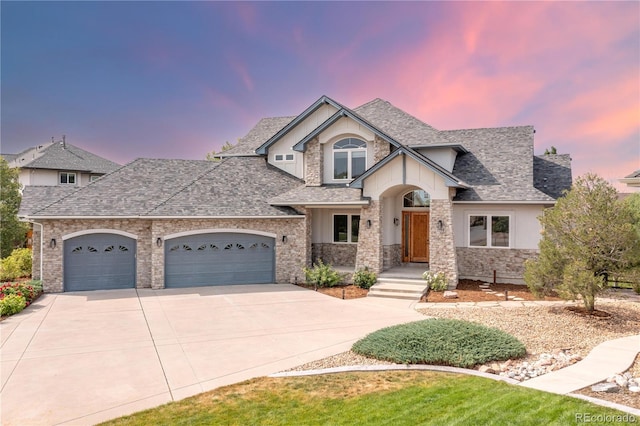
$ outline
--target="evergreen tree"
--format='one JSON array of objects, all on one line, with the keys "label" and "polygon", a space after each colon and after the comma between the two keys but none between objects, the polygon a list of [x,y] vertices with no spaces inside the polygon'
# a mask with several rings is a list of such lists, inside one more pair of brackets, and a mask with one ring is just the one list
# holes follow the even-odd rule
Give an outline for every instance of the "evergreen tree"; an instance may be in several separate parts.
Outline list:
[{"label": "evergreen tree", "polygon": [[0,157],[0,257],[4,258],[10,255],[14,248],[24,245],[28,224],[19,221],[17,215],[21,200],[21,196],[20,192],[21,186],[18,179],[18,169],[14,168],[9,168],[7,161]]}]

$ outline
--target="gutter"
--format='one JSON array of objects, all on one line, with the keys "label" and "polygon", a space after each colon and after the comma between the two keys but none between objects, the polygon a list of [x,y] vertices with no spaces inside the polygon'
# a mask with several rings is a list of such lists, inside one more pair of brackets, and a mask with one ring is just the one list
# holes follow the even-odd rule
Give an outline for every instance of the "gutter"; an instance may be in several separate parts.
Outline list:
[{"label": "gutter", "polygon": [[33,218],[41,220],[44,219],[49,220],[53,219],[58,220],[70,220],[74,219],[81,220],[112,220],[135,219],[143,220],[156,219],[288,219],[303,218],[307,216],[301,215],[254,216],[173,216],[143,216],[139,215],[135,216],[94,216],[34,216],[31,219],[27,216],[23,217],[23,221],[33,222]]}]

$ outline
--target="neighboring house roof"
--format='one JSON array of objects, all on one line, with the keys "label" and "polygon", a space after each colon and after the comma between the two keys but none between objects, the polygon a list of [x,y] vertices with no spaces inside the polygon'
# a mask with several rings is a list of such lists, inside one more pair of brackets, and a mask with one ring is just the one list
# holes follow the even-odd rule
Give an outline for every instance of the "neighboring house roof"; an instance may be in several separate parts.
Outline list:
[{"label": "neighboring house roof", "polygon": [[[450,139],[464,146],[469,152],[457,156],[452,173],[468,184],[470,188],[458,191],[453,201],[481,201],[516,202],[523,201],[546,202],[552,202],[556,199],[534,186],[534,171],[533,138],[534,130],[531,126],[454,130],[444,131]],[[545,170],[544,166],[539,168],[539,173]]]},{"label": "neighboring house roof", "polygon": [[628,186],[635,187],[640,186],[640,169],[635,171],[621,179],[619,179],[619,181],[628,185]]},{"label": "neighboring house roof", "polygon": [[9,163],[19,156],[17,155],[19,154],[0,154],[0,158],[1,157],[8,163]]},{"label": "neighboring house roof", "polygon": [[30,217],[166,217],[275,216],[298,215],[292,208],[270,206],[267,200],[300,184],[299,180],[266,163],[262,157],[232,157],[219,162],[188,160],[138,159],[88,185],[84,186],[39,210],[31,212]]},{"label": "neighboring house roof", "polygon": [[106,174],[120,167],[120,165],[114,162],[94,154],[68,143],[57,142],[53,142],[46,145],[42,145],[30,148],[16,155],[9,165],[15,167],[30,169],[45,169],[78,171],[99,174]]},{"label": "neighboring house roof", "polygon": [[272,205],[291,206],[347,205],[360,206],[369,204],[369,200],[362,197],[360,189],[346,187],[342,185],[308,186],[303,184],[287,192],[277,196],[269,200]]}]

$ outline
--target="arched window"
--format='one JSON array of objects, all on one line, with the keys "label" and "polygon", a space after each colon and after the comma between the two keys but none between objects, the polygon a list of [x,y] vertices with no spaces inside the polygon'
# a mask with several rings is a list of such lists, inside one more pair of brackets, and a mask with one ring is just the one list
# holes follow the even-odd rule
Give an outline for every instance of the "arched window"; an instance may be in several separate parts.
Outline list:
[{"label": "arched window", "polygon": [[333,175],[335,180],[347,180],[354,179],[363,174],[366,169],[366,157],[367,147],[366,142],[355,138],[346,138],[336,142],[333,146],[333,161],[334,171]]},{"label": "arched window", "polygon": [[410,207],[430,207],[430,198],[429,194],[422,190],[415,190],[409,192],[404,195],[403,200],[403,206],[407,208]]}]

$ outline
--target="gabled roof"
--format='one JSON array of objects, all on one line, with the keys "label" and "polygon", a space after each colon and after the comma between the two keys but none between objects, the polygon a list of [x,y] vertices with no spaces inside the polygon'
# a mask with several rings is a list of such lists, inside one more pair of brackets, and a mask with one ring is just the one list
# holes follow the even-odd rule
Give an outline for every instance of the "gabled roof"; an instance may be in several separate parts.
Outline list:
[{"label": "gabled roof", "polygon": [[624,177],[628,179],[635,178],[640,178],[640,169],[639,169]]},{"label": "gabled roof", "polygon": [[46,145],[41,145],[30,148],[18,154],[9,165],[15,167],[30,169],[46,169],[75,171],[99,174],[103,174],[108,173],[120,167],[120,165],[112,161],[91,153],[72,144],[59,142],[53,142]]},{"label": "gabled roof", "polygon": [[263,155],[267,153],[268,148],[288,133],[300,123],[324,105],[328,104],[333,106],[339,110],[344,108],[343,106],[330,98],[323,95],[320,98],[282,128],[270,138],[255,150],[256,154]]},{"label": "gabled roof", "polygon": [[270,206],[267,200],[299,185],[300,181],[274,167],[268,165],[264,159],[259,157],[232,157],[219,162],[188,160],[138,159],[110,174],[61,198],[29,214],[29,218],[80,217],[125,217],[129,218],[174,217],[218,217],[223,216],[252,217],[256,216],[275,217],[298,215],[292,208]]},{"label": "gabled roof", "polygon": [[432,170],[443,178],[446,186],[460,188],[468,188],[467,184],[430,159],[410,148],[405,146],[400,146],[399,148],[393,151],[386,157],[370,168],[360,176],[352,181],[348,186],[355,188],[362,188],[364,180],[379,170],[396,157],[400,155],[406,155],[412,158],[424,166]]},{"label": "gabled roof", "polygon": [[34,212],[47,206],[77,190],[78,187],[71,185],[55,185],[51,186],[25,186],[22,191],[22,195],[18,215],[20,217],[29,216]]}]

